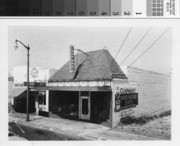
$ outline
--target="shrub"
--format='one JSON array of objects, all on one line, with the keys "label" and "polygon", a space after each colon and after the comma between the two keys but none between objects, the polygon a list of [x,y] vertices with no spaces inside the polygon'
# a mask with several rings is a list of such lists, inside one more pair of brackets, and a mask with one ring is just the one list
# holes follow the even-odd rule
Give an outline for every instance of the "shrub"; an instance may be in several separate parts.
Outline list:
[{"label": "shrub", "polygon": [[138,117],[130,116],[125,117],[121,118],[121,123],[125,125],[132,124],[134,123],[140,125],[146,124],[147,122],[153,119],[153,117],[144,116]]},{"label": "shrub", "polygon": [[122,118],[121,119],[121,123],[125,125],[131,124],[134,123],[135,119],[135,117],[133,116],[127,116]]},{"label": "shrub", "polygon": [[12,104],[10,103],[8,103],[8,113],[14,112],[14,108]]},{"label": "shrub", "polygon": [[162,117],[165,117],[171,115],[171,110],[169,111],[164,112],[159,115],[160,119]]},{"label": "shrub", "polygon": [[150,121],[155,119],[160,118],[171,115],[171,111],[168,111],[164,112],[159,115],[152,115],[150,116],[144,115],[140,117],[130,116],[128,116],[121,118],[121,124],[127,125],[134,124],[132,123],[136,124],[141,125],[145,124]]}]

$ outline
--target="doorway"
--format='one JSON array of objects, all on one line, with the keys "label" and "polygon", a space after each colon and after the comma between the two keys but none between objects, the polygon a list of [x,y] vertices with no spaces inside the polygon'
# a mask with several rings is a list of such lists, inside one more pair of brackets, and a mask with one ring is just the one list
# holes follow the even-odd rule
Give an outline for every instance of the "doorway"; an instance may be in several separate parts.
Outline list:
[{"label": "doorway", "polygon": [[80,98],[79,103],[80,101],[79,105],[80,103],[79,109],[80,113],[79,118],[85,120],[90,120],[90,99],[89,92],[81,92]]}]

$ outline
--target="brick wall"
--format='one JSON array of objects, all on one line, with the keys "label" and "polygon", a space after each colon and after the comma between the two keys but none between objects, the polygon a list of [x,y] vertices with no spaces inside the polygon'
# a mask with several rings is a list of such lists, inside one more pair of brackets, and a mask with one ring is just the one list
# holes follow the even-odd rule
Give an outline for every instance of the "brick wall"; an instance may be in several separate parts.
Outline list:
[{"label": "brick wall", "polygon": [[156,114],[160,113],[164,111],[167,111],[171,109],[171,76],[149,71],[144,70],[132,67],[129,67],[127,70],[127,76],[130,84],[134,87],[135,87],[139,95],[139,103],[137,107],[135,109],[135,115],[140,116],[138,115],[145,114]]}]

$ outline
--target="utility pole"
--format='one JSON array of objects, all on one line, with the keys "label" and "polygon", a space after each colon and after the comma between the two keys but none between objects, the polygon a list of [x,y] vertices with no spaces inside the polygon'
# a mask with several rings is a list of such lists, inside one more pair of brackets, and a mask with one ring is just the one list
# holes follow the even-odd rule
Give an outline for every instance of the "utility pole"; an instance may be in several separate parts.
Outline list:
[{"label": "utility pole", "polygon": [[27,99],[26,104],[26,109],[27,107],[26,112],[27,116],[26,117],[26,122],[30,121],[29,118],[29,55],[30,57],[29,52],[30,48],[28,44],[28,46],[25,45],[20,41],[16,39],[15,42],[16,45],[14,46],[16,50],[18,47],[17,43],[19,43],[24,46],[27,50],[27,97],[26,101]]}]

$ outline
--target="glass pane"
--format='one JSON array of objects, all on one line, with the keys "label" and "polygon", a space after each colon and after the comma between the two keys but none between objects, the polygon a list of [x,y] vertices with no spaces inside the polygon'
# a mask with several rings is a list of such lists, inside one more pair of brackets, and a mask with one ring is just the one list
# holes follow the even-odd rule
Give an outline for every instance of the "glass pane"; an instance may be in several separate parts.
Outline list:
[{"label": "glass pane", "polygon": [[39,104],[46,105],[46,92],[44,91],[40,91],[39,94]]},{"label": "glass pane", "polygon": [[82,99],[82,114],[87,115],[88,115],[88,99]]}]

